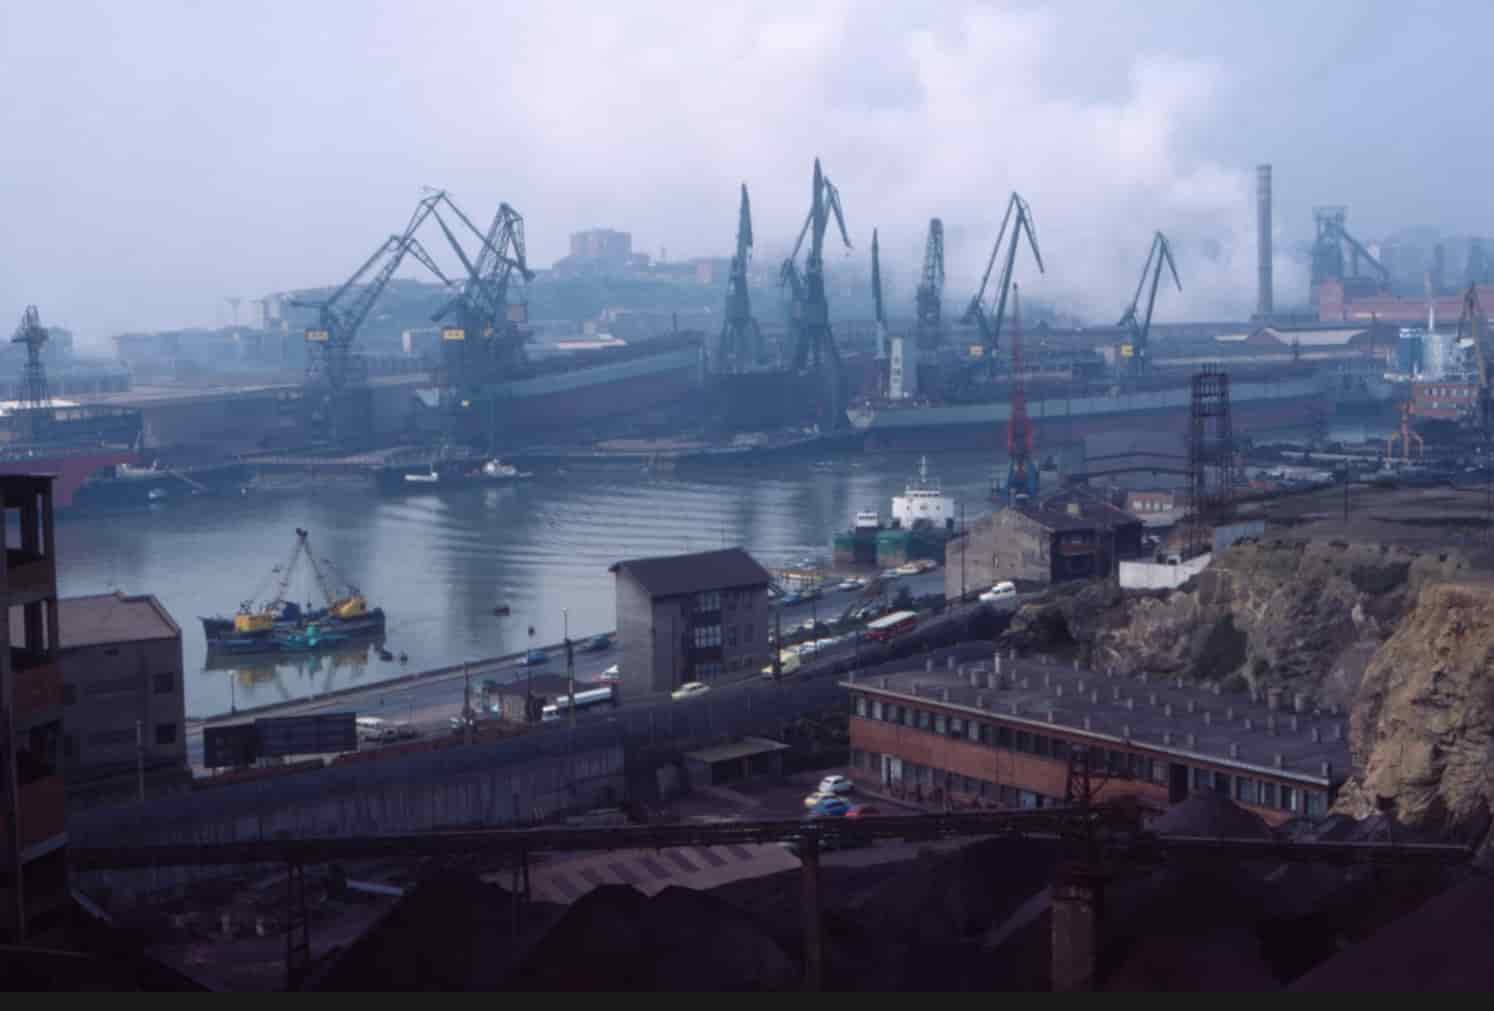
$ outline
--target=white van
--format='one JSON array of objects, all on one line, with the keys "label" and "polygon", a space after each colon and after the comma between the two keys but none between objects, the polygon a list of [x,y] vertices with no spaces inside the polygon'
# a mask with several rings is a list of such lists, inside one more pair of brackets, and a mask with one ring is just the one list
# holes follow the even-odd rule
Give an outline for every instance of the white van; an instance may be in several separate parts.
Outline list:
[{"label": "white van", "polygon": [[1018,596],[1015,584],[1007,580],[995,584],[988,590],[980,594],[979,601],[993,606],[995,610],[999,611],[1015,610],[1018,604]]}]

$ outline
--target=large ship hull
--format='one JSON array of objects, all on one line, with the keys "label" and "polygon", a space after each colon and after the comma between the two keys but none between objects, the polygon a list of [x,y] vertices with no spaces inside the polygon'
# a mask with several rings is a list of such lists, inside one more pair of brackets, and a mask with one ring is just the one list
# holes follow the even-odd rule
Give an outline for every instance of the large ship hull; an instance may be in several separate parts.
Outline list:
[{"label": "large ship hull", "polygon": [[[1191,390],[1184,385],[1174,388],[1120,394],[1029,399],[1027,412],[1040,440],[1068,442],[1093,434],[1130,430],[1186,432],[1190,420]],[[973,404],[869,408],[853,413],[852,422],[865,434],[867,450],[910,450],[961,447],[996,447],[1004,442],[1010,418],[1010,402],[1003,400]],[[1324,411],[1321,383],[1313,377],[1231,383],[1231,424],[1236,435],[1256,435],[1310,424]]]},{"label": "large ship hull", "polygon": [[0,474],[54,474],[53,503],[55,509],[66,510],[78,505],[79,492],[90,479],[101,473],[111,473],[118,464],[137,464],[140,456],[133,450],[121,448],[91,448],[63,450],[41,448],[31,451],[8,451],[0,460]]}]

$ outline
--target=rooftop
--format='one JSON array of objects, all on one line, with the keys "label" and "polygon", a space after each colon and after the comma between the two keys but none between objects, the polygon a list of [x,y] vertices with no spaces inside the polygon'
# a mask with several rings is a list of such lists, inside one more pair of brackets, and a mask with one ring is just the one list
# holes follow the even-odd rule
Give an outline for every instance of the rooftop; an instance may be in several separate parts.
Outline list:
[{"label": "rooftop", "polygon": [[68,649],[100,645],[174,638],[180,638],[180,628],[156,598],[152,595],[128,596],[117,592],[62,598],[58,601],[60,649]]},{"label": "rooftop", "polygon": [[1104,501],[1093,494],[1070,488],[1014,507],[1046,528],[1056,531],[1071,530],[1106,529],[1139,522],[1135,516]]},{"label": "rooftop", "polygon": [[959,670],[909,672],[848,682],[852,689],[894,695],[985,714],[999,721],[1094,737],[1176,757],[1322,782],[1324,762],[1329,763],[1331,780],[1341,778],[1351,766],[1345,716],[1334,709],[1298,708],[1288,696],[1274,710],[1268,701],[1245,693],[1222,694],[1198,685],[1154,675],[1120,676],[1073,669],[1054,664],[1007,661],[1002,675],[992,674],[989,663]]},{"label": "rooftop", "polygon": [[[567,675],[551,673],[535,673],[532,678],[520,675],[517,679],[500,685],[499,693],[506,695],[526,695],[532,693],[535,697],[550,698],[568,695],[570,691],[570,680]],[[577,678],[576,685],[579,692],[596,686]],[[563,651],[559,654],[563,660]]]},{"label": "rooftop", "polygon": [[620,574],[625,572],[640,584],[653,597],[677,596],[718,589],[767,585],[771,580],[769,573],[747,552],[739,547],[716,551],[621,561],[611,566],[610,571]]},{"label": "rooftop", "polygon": [[751,737],[746,737],[738,741],[685,753],[684,758],[708,764],[712,764],[780,751],[789,750],[787,745],[770,739]]}]

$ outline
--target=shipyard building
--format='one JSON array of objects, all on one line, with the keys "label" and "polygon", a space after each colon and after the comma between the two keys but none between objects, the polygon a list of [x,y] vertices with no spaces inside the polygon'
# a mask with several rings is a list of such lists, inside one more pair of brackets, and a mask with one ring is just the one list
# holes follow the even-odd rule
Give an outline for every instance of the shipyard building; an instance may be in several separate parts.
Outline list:
[{"label": "shipyard building", "polygon": [[1037,808],[1063,804],[1073,751],[1084,748],[1100,801],[1129,801],[1158,812],[1200,790],[1220,793],[1275,825],[1298,816],[1324,816],[1351,761],[1343,716],[1338,710],[1313,708],[1302,697],[1277,694],[1222,694],[1178,679],[1108,676],[1051,665],[995,662],[952,670],[926,670],[850,680],[852,777],[873,792],[933,805]]}]

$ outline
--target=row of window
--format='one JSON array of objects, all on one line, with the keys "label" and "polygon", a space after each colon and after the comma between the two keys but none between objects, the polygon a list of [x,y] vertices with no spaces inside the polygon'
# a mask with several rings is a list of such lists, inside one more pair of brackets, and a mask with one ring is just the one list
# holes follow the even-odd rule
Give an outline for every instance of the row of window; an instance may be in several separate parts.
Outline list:
[{"label": "row of window", "polygon": [[[91,682],[84,686],[84,695],[95,696],[138,691],[141,680],[139,675],[129,675]],[[152,690],[154,694],[168,694],[176,690],[176,674],[169,672],[152,674]],[[77,704],[79,693],[77,685],[69,683],[63,686],[63,699],[65,706]]]},{"label": "row of window", "polygon": [[1022,809],[1033,809],[1060,805],[1061,799],[1017,787],[957,774],[907,761],[888,764],[881,753],[851,749],[851,767],[868,772],[886,786],[902,785],[931,795],[940,790],[1003,807]]},{"label": "row of window", "polygon": [[[695,626],[692,635],[693,647],[702,649],[723,646],[723,626],[719,624]],[[753,624],[740,625],[728,625],[724,627],[724,643],[729,648],[737,648],[739,644],[745,646],[753,644],[755,631]]]},{"label": "row of window", "polygon": [[[1066,739],[999,724],[995,724],[856,695],[854,706],[855,715],[973,743],[1067,763],[1072,746]],[[1190,790],[1213,789],[1242,803],[1317,816],[1326,813],[1327,794],[1198,767],[1187,766]],[[1181,764],[1128,751],[1089,746],[1087,755],[1091,768],[1106,775],[1169,785],[1170,767]]]},{"label": "row of window", "polygon": [[725,591],[709,591],[698,593],[694,596],[693,609],[697,612],[712,612],[724,610],[734,610],[738,607],[750,607],[755,591],[745,590],[727,590]]}]

